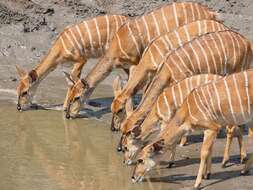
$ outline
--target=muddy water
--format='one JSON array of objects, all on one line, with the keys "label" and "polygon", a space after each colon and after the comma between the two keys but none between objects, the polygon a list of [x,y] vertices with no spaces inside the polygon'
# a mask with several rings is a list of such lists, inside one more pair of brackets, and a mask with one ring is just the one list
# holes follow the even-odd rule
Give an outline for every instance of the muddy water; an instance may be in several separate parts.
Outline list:
[{"label": "muddy water", "polygon": [[[36,190],[65,189],[71,190],[80,189],[88,190],[93,189],[153,189],[154,184],[149,183],[137,184],[132,184],[130,180],[131,172],[132,168],[125,167],[122,163],[122,156],[116,152],[116,146],[118,139],[118,135],[109,131],[109,120],[100,120],[96,118],[72,120],[66,120],[60,111],[53,111],[37,110],[22,112],[16,111],[15,106],[12,102],[5,101],[1,101],[0,113],[0,166],[1,170],[0,175],[0,189]],[[167,184],[156,184],[156,189],[166,189]]]}]

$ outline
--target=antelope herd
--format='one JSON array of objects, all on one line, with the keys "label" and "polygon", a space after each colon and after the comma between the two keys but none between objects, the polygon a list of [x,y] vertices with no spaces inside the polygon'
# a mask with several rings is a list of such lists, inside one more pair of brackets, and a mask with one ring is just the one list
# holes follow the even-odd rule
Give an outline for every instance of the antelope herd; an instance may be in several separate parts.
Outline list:
[{"label": "antelope herd", "polygon": [[[128,81],[124,82],[122,78],[118,76],[113,83],[113,87],[115,96],[111,106],[112,116],[111,130],[120,131],[121,135],[118,150],[124,152],[124,164],[136,164],[132,178],[134,182],[142,181],[146,173],[155,166],[166,151],[170,152],[170,167],[173,164],[177,142],[182,146],[187,143],[187,136],[196,129],[204,129],[204,138],[200,156],[201,161],[194,188],[199,190],[203,176],[209,179],[211,172],[211,160],[213,143],[220,130],[225,127],[227,131],[227,142],[222,163],[224,167],[229,159],[229,151],[233,133],[237,130],[240,149],[241,164],[246,160],[246,152],[243,142],[242,127],[251,121],[253,114],[253,73],[251,69],[253,58],[253,47],[251,42],[219,21],[219,14],[200,4],[192,2],[183,3],[172,3],[135,18],[130,18],[120,15],[106,15],[93,18],[65,28],[63,32],[59,35],[52,47],[38,66],[28,72],[18,66],[16,68],[21,79],[17,88],[17,109],[21,111],[33,106],[32,99],[38,86],[43,79],[60,64],[68,62],[74,63],[71,74],[65,73],[68,85],[68,91],[63,106],[67,119],[77,117],[80,110],[90,97],[97,85],[109,75],[114,68],[118,67],[123,69],[128,75]],[[99,61],[88,74],[85,78],[81,78],[81,71],[88,58],[100,58]],[[242,176],[247,174],[253,161],[252,155],[241,172]],[[143,95],[138,105],[134,105],[132,97],[140,91]],[[253,128],[249,128],[249,134]]]}]

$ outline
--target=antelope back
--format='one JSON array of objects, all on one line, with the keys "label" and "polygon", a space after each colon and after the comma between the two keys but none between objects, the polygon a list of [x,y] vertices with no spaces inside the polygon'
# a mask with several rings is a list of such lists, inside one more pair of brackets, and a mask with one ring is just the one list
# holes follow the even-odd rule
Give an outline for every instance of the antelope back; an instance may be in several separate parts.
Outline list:
[{"label": "antelope back", "polygon": [[161,119],[167,122],[170,120],[176,111],[182,104],[185,99],[190,93],[193,89],[198,87],[211,81],[214,81],[221,78],[221,76],[212,74],[202,74],[198,75],[195,75],[191,77],[189,77],[171,86],[166,88],[160,95],[157,100],[155,105],[153,106],[156,106],[157,114]]},{"label": "antelope back", "polygon": [[105,16],[100,16],[87,20],[85,20],[77,24],[68,27],[63,31],[59,37],[63,48],[65,53],[70,56],[76,54],[80,56],[82,55],[87,58],[92,57],[97,57],[102,55],[108,47],[109,44],[113,36],[117,31],[123,24],[127,19],[127,17],[119,15],[103,15]]},{"label": "antelope back", "polygon": [[187,42],[188,42],[197,37],[211,32],[228,30],[228,28],[221,23],[217,21],[213,20],[200,20],[181,26],[173,31],[160,36],[153,40],[145,50],[141,59],[140,62],[152,63],[153,67],[156,69],[162,61],[166,54],[167,53],[171,50],[175,49]]},{"label": "antelope back", "polygon": [[116,63],[114,64],[120,64],[125,61],[130,62],[133,64],[137,64],[144,50],[147,46],[154,38],[172,31],[178,27],[197,20],[204,19],[215,19],[215,13],[209,10],[208,8],[197,3],[173,3],[155,10],[142,16],[136,18],[127,22],[123,25],[115,35],[112,41],[108,56],[114,59]]},{"label": "antelope back", "polygon": [[231,31],[218,31],[220,32],[209,33],[201,36],[185,44],[169,54],[166,59],[161,69],[165,69],[162,73],[170,74],[172,81],[179,81],[187,77],[191,76],[195,74],[203,73],[210,73],[222,75],[229,74],[235,72],[241,71],[249,68],[251,64],[252,60],[252,56],[251,43],[239,34],[235,32]]},{"label": "antelope back", "polygon": [[188,111],[193,122],[206,121],[214,121],[223,126],[228,125],[239,125],[247,123],[252,118],[253,108],[252,104],[253,96],[253,70],[249,68],[249,70],[230,75],[223,78],[214,82],[207,84],[195,89],[186,100],[186,102],[188,105]]}]

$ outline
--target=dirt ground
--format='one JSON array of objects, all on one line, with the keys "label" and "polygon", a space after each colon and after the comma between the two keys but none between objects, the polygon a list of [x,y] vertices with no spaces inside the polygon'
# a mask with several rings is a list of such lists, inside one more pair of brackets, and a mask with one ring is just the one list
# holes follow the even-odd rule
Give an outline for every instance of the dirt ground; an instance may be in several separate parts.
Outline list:
[{"label": "dirt ground", "polygon": [[[14,90],[17,84],[18,77],[15,68],[16,64],[21,66],[28,70],[35,66],[47,51],[58,34],[67,26],[84,19],[98,15],[114,13],[132,16],[136,16],[172,1],[173,0],[78,0],[0,0],[0,96],[0,100],[10,99],[15,102],[15,94]],[[206,5],[220,13],[221,17],[226,25],[244,35],[253,42],[253,0],[247,0],[239,1],[237,0],[196,0]],[[37,93],[36,99],[43,103],[59,103],[59,97],[65,97],[66,84],[62,74],[62,70],[69,70],[69,67],[63,67],[56,70],[43,81]],[[231,183],[231,179],[235,178],[238,180],[232,181],[232,189],[248,189],[253,186],[251,177],[247,177],[243,179],[243,184],[241,184],[235,171],[240,169],[235,167],[232,173],[220,171],[216,177],[223,179],[230,179],[221,181],[216,185],[216,189],[227,189]],[[110,85],[117,72],[116,70],[101,84],[106,85]],[[97,60],[91,60],[84,68],[83,75],[85,75]],[[218,152],[222,154],[224,141],[218,141],[217,146]],[[173,171],[176,176],[177,171],[181,172],[185,170],[191,171],[191,166],[186,166]],[[232,152],[238,155],[237,146],[234,142]],[[106,121],[110,120],[111,115],[107,114],[102,118]],[[172,177],[162,179],[173,181],[174,177]],[[175,177],[180,180],[188,179],[183,177]],[[49,87],[57,84],[57,88],[51,88]],[[186,146],[183,150],[189,153]],[[99,88],[101,96],[103,89]],[[207,189],[213,189],[211,184]],[[218,168],[213,168],[214,172]],[[194,156],[198,155],[197,151]]]}]

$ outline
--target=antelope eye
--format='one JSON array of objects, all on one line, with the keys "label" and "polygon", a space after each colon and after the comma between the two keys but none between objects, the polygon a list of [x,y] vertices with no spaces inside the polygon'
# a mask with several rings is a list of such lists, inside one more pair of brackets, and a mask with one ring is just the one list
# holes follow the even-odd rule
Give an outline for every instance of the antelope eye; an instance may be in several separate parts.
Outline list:
[{"label": "antelope eye", "polygon": [[76,101],[80,100],[80,96],[76,97],[75,96],[74,101]]},{"label": "antelope eye", "polygon": [[22,91],[21,96],[24,96],[28,94],[28,92],[26,91],[24,92],[23,93]]},{"label": "antelope eye", "polygon": [[143,159],[138,159],[137,162],[138,164],[143,163],[144,163]]}]

